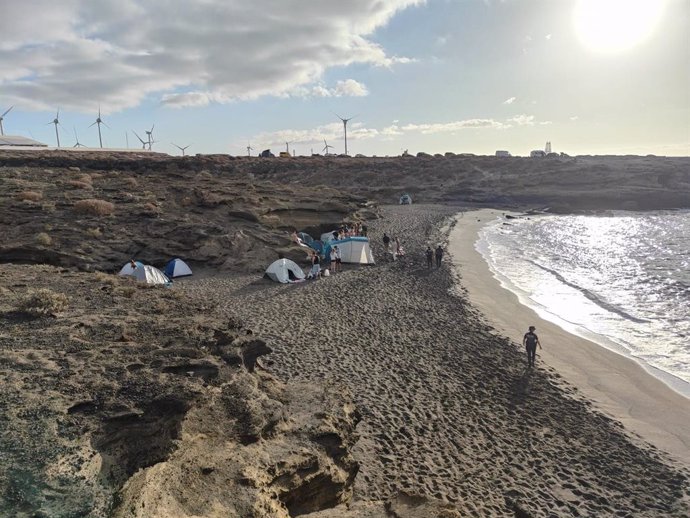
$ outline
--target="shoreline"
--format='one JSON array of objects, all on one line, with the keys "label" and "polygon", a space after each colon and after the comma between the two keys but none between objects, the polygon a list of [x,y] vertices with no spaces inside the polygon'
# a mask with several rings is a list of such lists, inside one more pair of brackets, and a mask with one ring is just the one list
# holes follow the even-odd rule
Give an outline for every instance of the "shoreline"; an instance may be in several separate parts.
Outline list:
[{"label": "shoreline", "polygon": [[465,289],[472,304],[482,312],[490,325],[500,332],[518,342],[528,325],[535,325],[544,348],[538,351],[537,370],[540,363],[552,368],[569,383],[577,388],[584,397],[593,402],[598,410],[622,423],[626,429],[686,465],[690,465],[690,400],[665,382],[662,376],[656,376],[638,361],[571,332],[551,321],[541,317],[534,309],[522,303],[516,294],[503,287],[475,246],[480,229],[505,211],[482,209],[456,219],[449,237],[449,252],[460,279],[459,289]]}]

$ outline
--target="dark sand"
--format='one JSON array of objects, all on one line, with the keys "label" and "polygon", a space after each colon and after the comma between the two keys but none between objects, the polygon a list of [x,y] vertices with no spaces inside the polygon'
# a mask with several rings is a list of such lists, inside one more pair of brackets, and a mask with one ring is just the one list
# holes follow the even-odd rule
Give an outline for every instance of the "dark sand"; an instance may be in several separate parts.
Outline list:
[{"label": "dark sand", "polygon": [[446,263],[440,270],[427,271],[422,253],[426,246],[445,239],[438,229],[457,210],[449,207],[414,206],[383,208],[384,218],[371,225],[375,255],[383,260],[380,239],[383,231],[400,236],[409,255],[402,261],[369,267],[350,267],[342,274],[300,285],[282,286],[252,277],[216,277],[180,283],[184,290],[222,306],[229,316],[239,315],[252,328],[259,329],[274,350],[266,365],[283,380],[342,383],[352,392],[363,417],[354,456],[362,464],[355,483],[355,501],[382,500],[401,491],[424,494],[455,503],[461,512],[469,516],[647,516],[688,516],[688,471],[664,453],[629,436],[622,424],[594,410],[591,403],[550,368],[526,371],[523,356],[516,345],[496,332],[463,296],[453,295],[453,273]]}]

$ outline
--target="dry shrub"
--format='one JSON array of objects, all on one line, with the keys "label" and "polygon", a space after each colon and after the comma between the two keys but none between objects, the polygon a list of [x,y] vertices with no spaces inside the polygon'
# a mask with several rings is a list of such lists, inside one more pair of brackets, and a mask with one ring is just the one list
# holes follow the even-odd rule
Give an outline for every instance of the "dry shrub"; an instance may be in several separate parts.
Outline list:
[{"label": "dry shrub", "polygon": [[42,232],[35,235],[35,241],[39,244],[44,246],[48,246],[52,244],[52,239],[46,232]]},{"label": "dry shrub", "polygon": [[153,216],[160,214],[161,210],[158,206],[151,202],[147,202],[149,203],[144,204],[142,208],[143,212],[146,214]]},{"label": "dry shrub", "polygon": [[101,229],[97,227],[93,228],[90,228],[85,231],[87,235],[91,237],[96,238],[101,237],[102,233]]},{"label": "dry shrub", "polygon": [[132,187],[137,187],[139,186],[139,182],[133,177],[126,177],[124,180],[124,182],[127,186]]},{"label": "dry shrub", "polygon": [[118,281],[117,276],[100,272],[95,272],[94,276],[97,280],[98,281],[107,284],[111,286],[114,286],[117,282]]},{"label": "dry shrub", "polygon": [[114,294],[117,295],[127,298],[132,298],[137,291],[137,288],[133,286],[124,286],[122,287],[118,287],[118,288],[114,290]]},{"label": "dry shrub", "polygon": [[111,215],[114,211],[115,207],[113,203],[104,200],[96,199],[87,199],[78,201],[74,205],[74,209],[77,213],[98,216],[102,216]]},{"label": "dry shrub", "polygon": [[85,182],[77,180],[67,180],[65,183],[70,186],[81,189],[92,189],[93,187],[91,183],[89,182]]},{"label": "dry shrub", "polygon": [[192,198],[188,196],[184,196],[180,201],[180,205],[184,207],[186,207],[192,205],[194,202]]},{"label": "dry shrub", "polygon": [[41,206],[41,210],[45,212],[49,212],[50,213],[55,212],[56,208],[55,203],[51,202],[46,202],[48,203],[42,203]]},{"label": "dry shrub", "polygon": [[16,195],[17,200],[37,202],[43,199],[42,193],[33,191],[22,191]]},{"label": "dry shrub", "polygon": [[44,289],[30,290],[20,301],[17,309],[21,312],[36,316],[45,316],[61,312],[67,308],[68,304],[68,299],[66,295],[52,291],[53,290],[42,288]]},{"label": "dry shrub", "polygon": [[92,182],[92,176],[88,174],[82,174],[76,179],[79,181],[85,183],[91,184]]}]

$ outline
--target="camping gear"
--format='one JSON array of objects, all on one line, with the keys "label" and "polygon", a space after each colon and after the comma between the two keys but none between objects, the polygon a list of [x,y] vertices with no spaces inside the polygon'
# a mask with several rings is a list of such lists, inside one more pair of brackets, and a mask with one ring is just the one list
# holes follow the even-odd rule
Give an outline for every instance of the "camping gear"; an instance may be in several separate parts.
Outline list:
[{"label": "camping gear", "polygon": [[192,270],[182,259],[176,258],[169,261],[164,270],[165,275],[172,279],[173,278],[183,277],[192,275]]},{"label": "camping gear", "polygon": [[376,264],[370,247],[369,239],[364,237],[351,237],[331,243],[335,246],[337,246],[341,254],[341,262],[344,263],[367,264]]},{"label": "camping gear", "polygon": [[[119,275],[124,276],[133,275],[135,270],[136,269],[132,266],[131,262],[127,262],[121,269],[118,274]],[[137,269],[145,267],[144,266],[144,264],[136,260],[135,264],[137,268]]]},{"label": "camping gear", "polygon": [[314,242],[314,238],[313,238],[308,234],[304,232],[298,232],[297,235],[300,238],[302,242],[308,246],[312,246]]},{"label": "camping gear", "polygon": [[137,267],[134,271],[132,275],[137,281],[149,284],[170,284],[170,279],[158,269],[149,265],[144,265],[141,267]]},{"label": "camping gear", "polygon": [[301,268],[294,262],[288,259],[282,258],[274,262],[266,269],[265,274],[267,277],[274,281],[282,283],[292,283],[301,281],[305,279],[305,275]]},{"label": "camping gear", "polygon": [[336,240],[334,233],[336,234],[340,231],[336,230],[329,232],[323,233],[320,238],[320,240],[324,243],[328,243],[328,242]]},{"label": "camping gear", "polygon": [[412,204],[412,199],[410,195],[408,194],[404,194],[400,197],[399,204],[404,205]]},{"label": "camping gear", "polygon": [[[131,261],[127,263],[120,269],[118,275],[134,275],[134,266],[133,268],[132,263]],[[133,263],[137,266],[137,270],[138,268],[142,268],[144,267],[144,263],[140,263],[138,260]]]}]

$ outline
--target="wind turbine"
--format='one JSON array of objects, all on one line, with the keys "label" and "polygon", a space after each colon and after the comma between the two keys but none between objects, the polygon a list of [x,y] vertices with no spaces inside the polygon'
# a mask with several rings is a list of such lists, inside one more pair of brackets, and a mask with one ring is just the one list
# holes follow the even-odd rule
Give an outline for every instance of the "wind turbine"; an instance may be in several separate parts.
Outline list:
[{"label": "wind turbine", "polygon": [[47,125],[54,124],[55,126],[57,144],[58,149],[60,146],[59,135],[58,131],[59,119],[59,107],[57,110],[55,119],[47,124]]},{"label": "wind turbine", "polygon": [[174,143],[171,144],[181,150],[182,154],[182,156],[185,156],[185,150],[191,145],[184,146],[186,147],[181,147],[177,145]]},{"label": "wind turbine", "polygon": [[95,122],[88,127],[92,127],[93,125],[97,125],[98,131],[100,148],[103,148],[101,134],[100,125],[103,124],[107,127],[109,128],[109,127],[101,118],[101,114],[100,105],[98,111],[98,116]]},{"label": "wind turbine", "polygon": [[151,130],[149,131],[145,131],[146,135],[147,134],[149,150],[151,150],[152,144],[156,142],[152,139],[152,135],[155,124],[153,124]]},{"label": "wind turbine", "polygon": [[347,144],[347,123],[351,120],[356,117],[357,116],[355,116],[348,118],[344,118],[340,117],[337,113],[335,115],[343,122],[344,128],[344,135],[345,151],[345,155],[349,154],[348,153]]},{"label": "wind turbine", "polygon": [[251,152],[253,149],[248,141],[248,146],[246,147],[247,151],[247,156],[251,156]]},{"label": "wind turbine", "polygon": [[83,147],[87,147],[79,142],[76,130],[76,127],[73,127],[75,138],[76,144],[72,147],[76,148]]},{"label": "wind turbine", "polygon": [[134,130],[132,130],[135,135],[137,138],[142,144],[142,149],[145,150],[148,143],[141,138]]},{"label": "wind turbine", "polygon": [[286,142],[288,141],[285,142],[286,146],[286,151],[288,154],[288,155],[290,154],[289,145],[289,144],[293,143],[291,142]]},{"label": "wind turbine", "polygon": [[325,154],[326,156],[329,155],[329,151],[328,150],[329,148],[333,148],[333,146],[328,145],[325,139],[324,138],[324,143],[325,145],[323,149],[324,152],[325,150]]},{"label": "wind turbine", "polygon": [[2,124],[2,120],[3,122],[5,116],[12,110],[14,106],[10,106],[5,112],[0,115],[0,135],[4,135],[4,129]]}]

